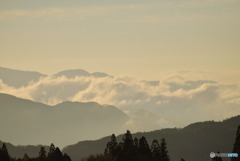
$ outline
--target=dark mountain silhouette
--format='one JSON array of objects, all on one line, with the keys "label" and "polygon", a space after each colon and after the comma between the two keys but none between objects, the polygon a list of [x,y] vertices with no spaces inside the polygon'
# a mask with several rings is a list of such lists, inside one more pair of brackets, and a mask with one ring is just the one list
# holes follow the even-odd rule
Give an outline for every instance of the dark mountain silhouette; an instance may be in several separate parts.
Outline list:
[{"label": "dark mountain silhouette", "polygon": [[[150,132],[138,133],[133,134],[133,138],[135,137],[140,138],[141,136],[145,136],[149,144],[155,139],[165,138],[168,144],[169,155],[171,156],[171,160],[179,160],[179,158],[184,158],[185,160],[200,161],[210,161],[211,159],[209,156],[210,152],[218,152],[216,151],[225,152],[232,152],[233,145],[235,140],[235,136],[237,128],[240,123],[240,116],[236,116],[221,122],[208,121],[195,123],[181,129],[174,128],[172,129],[164,129]],[[68,146],[63,149],[63,152],[69,154],[74,161],[76,161],[80,159],[88,156],[91,154],[97,154],[102,153],[107,143],[110,139],[110,136],[94,141],[83,141],[73,145]],[[119,135],[116,140],[120,142],[123,135]],[[229,161],[229,159],[224,158],[225,161]]]},{"label": "dark mountain silhouette", "polygon": [[59,77],[64,76],[68,78],[74,78],[78,76],[90,76],[99,77],[103,77],[110,76],[104,73],[98,72],[90,73],[82,69],[72,69],[70,70],[65,70],[55,74],[52,76]]},{"label": "dark mountain silhouette", "polygon": [[52,141],[61,147],[81,140],[94,139],[105,136],[114,131],[120,133],[121,128],[128,119],[128,116],[114,106],[103,105],[93,102],[84,103],[76,102],[64,102],[55,106],[49,106],[41,103],[37,103],[29,100],[22,99],[6,94],[0,94],[0,100],[1,104],[0,109],[0,125],[1,129],[0,132],[1,140],[10,142],[16,144],[42,144],[49,145]]},{"label": "dark mountain silhouette", "polygon": [[4,83],[10,86],[12,86],[16,88],[18,88],[22,86],[26,86],[32,81],[36,81],[43,77],[47,76],[47,75],[39,73],[40,72],[24,71],[23,71],[11,69],[0,67],[0,78],[3,82]]}]

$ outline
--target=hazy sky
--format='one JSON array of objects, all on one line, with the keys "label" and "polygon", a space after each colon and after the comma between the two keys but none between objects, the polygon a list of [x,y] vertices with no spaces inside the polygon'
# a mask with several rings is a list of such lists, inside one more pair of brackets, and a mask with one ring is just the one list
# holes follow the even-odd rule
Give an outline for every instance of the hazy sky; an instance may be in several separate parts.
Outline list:
[{"label": "hazy sky", "polygon": [[[92,72],[96,71],[100,71],[115,75],[132,75],[142,79],[160,79],[159,73],[165,71],[188,69],[202,71],[221,71],[225,73],[237,71],[240,69],[240,0],[118,0],[120,1],[101,0],[0,0],[0,66],[25,70],[34,70],[49,74],[57,72],[64,69],[75,68],[81,68]],[[239,76],[235,75],[232,79]]]},{"label": "hazy sky", "polygon": [[[65,101],[95,102],[113,105],[122,110],[131,117],[124,128],[136,131],[147,131],[167,127],[182,127],[197,121],[212,120],[222,120],[240,113],[240,0],[95,0],[0,0],[0,66],[13,69],[37,71],[46,74],[51,74],[68,69],[84,69],[90,72],[104,72],[113,76],[96,78],[91,76],[70,78],[49,76],[19,88],[13,87],[0,79],[0,92],[52,105]],[[143,80],[160,80],[155,85]]]}]

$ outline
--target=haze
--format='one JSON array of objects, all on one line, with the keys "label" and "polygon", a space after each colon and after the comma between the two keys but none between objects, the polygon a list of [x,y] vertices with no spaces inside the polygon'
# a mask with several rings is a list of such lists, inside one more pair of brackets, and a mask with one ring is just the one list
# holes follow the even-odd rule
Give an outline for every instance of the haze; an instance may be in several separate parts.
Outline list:
[{"label": "haze", "polygon": [[[210,71],[220,71],[226,73],[240,70],[240,49],[239,45],[240,39],[240,2],[237,0],[187,0],[173,1],[162,0],[158,1],[154,0],[150,1],[142,0],[138,1],[130,0],[117,1],[103,0],[99,1],[95,0],[88,1],[40,0],[20,0],[1,0],[0,3],[0,53],[1,57],[0,62],[1,66],[24,70],[33,70],[48,74],[52,74],[64,69],[81,68],[90,71],[102,71],[114,75],[125,75],[136,76],[137,78],[151,80],[161,78],[160,73],[167,71],[173,71],[181,69],[188,69]],[[230,79],[234,79],[236,75],[232,75]]]}]

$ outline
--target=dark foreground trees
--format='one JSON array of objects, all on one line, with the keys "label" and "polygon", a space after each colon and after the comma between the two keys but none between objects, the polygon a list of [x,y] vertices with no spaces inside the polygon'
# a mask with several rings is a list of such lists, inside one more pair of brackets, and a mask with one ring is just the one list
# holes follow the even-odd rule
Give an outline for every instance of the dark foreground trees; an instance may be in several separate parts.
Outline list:
[{"label": "dark foreground trees", "polygon": [[[143,135],[140,139],[136,138],[133,139],[131,132],[128,130],[124,135],[121,142],[118,143],[115,135],[114,134],[111,136],[111,140],[107,143],[106,148],[103,154],[91,155],[85,159],[82,159],[82,161],[170,161],[170,158],[168,154],[166,139],[162,138],[159,143],[155,138],[150,147],[146,139]],[[71,161],[71,158],[66,154],[63,155],[60,149],[51,144],[49,148],[49,152],[47,153],[44,147],[40,147],[39,156],[35,158],[31,158],[26,154],[20,159],[14,159],[10,157],[7,148],[4,143],[0,149],[0,161]],[[234,145],[233,152],[240,155],[240,124],[237,131],[236,138]],[[216,157],[211,160],[214,161],[222,161],[222,157]],[[237,157],[233,158],[232,157],[231,161],[240,161],[240,156]],[[183,158],[179,161],[185,161]]]},{"label": "dark foreground trees", "polygon": [[[132,134],[128,130],[125,135],[123,137],[122,141],[118,143],[114,134],[112,135],[111,140],[107,143],[106,147],[105,152],[104,154],[96,155],[92,155],[87,158],[82,160],[83,161],[170,161],[170,158],[168,154],[167,145],[166,141],[163,137],[160,142],[157,139],[153,140],[151,145],[150,147],[145,137],[143,135],[140,139],[136,138],[132,139]],[[236,139],[233,150],[233,153],[238,153],[236,154],[240,155],[240,124],[237,131]],[[222,157],[215,157],[211,160],[214,161],[222,161]],[[237,157],[233,158],[232,157],[231,161],[240,161],[240,156]],[[185,161],[183,158],[179,160],[181,161]]]},{"label": "dark foreground trees", "polygon": [[2,148],[0,150],[0,161],[9,161],[12,159],[10,157],[6,146],[5,143],[3,143]]},{"label": "dark foreground trees", "polygon": [[159,140],[153,140],[152,144],[150,147],[146,139],[143,135],[140,139],[136,138],[133,139],[131,132],[128,130],[124,135],[121,142],[117,143],[116,137],[114,134],[111,136],[111,140],[107,143],[106,148],[104,154],[100,155],[96,155],[96,156],[92,155],[82,161],[170,161],[170,157],[169,157],[167,148],[167,144],[164,138],[162,139],[161,140],[160,145],[158,141]]},{"label": "dark foreground trees", "polygon": [[46,155],[47,152],[46,151],[44,147],[41,147],[39,152],[39,156],[35,158],[31,158],[26,154],[24,154],[23,158],[15,159],[14,159],[9,156],[7,148],[5,144],[3,142],[3,145],[1,149],[0,150],[0,161],[71,161],[71,159],[66,153],[63,155],[59,148],[55,148],[54,144],[51,144],[49,149],[49,153]]}]

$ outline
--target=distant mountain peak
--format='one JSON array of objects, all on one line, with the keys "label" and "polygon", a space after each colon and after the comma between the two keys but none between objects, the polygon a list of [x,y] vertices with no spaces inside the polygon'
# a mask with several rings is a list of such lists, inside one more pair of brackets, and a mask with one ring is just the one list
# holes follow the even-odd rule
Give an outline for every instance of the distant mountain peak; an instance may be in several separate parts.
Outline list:
[{"label": "distant mountain peak", "polygon": [[0,71],[5,70],[5,71],[9,71],[22,72],[35,73],[40,74],[38,75],[48,76],[45,74],[43,74],[39,72],[35,71],[21,70],[16,69],[12,69],[4,67],[1,67],[0,65]]},{"label": "distant mountain peak", "polygon": [[70,70],[65,70],[57,73],[52,76],[54,76],[59,77],[64,76],[68,78],[74,78],[78,76],[87,76],[100,77],[104,77],[109,76],[108,74],[101,72],[97,72],[89,73],[88,71],[81,69],[68,69]]},{"label": "distant mountain peak", "polygon": [[93,76],[98,77],[103,77],[110,76],[108,74],[101,72],[95,72],[90,74]]},{"label": "distant mountain peak", "polygon": [[[0,100],[1,104],[0,109],[0,119],[5,121],[0,121],[0,126],[1,128],[0,133],[1,139],[7,140],[15,144],[39,144],[39,143],[47,145],[52,142],[56,143],[58,146],[62,146],[79,141],[80,140],[97,138],[100,136],[104,136],[113,131],[120,131],[119,127],[123,126],[129,118],[126,114],[114,106],[101,105],[94,102],[64,102],[57,105],[53,106],[31,101],[26,99],[22,99],[11,95],[0,93]],[[70,137],[66,138],[70,132],[72,133]],[[46,135],[41,132],[47,131]]]},{"label": "distant mountain peak", "polygon": [[90,74],[90,73],[82,69],[68,69],[70,70],[65,70],[57,73],[52,76],[58,76],[56,77],[62,76],[66,76],[68,78],[73,78],[77,76],[89,76]]},{"label": "distant mountain peak", "polygon": [[37,81],[42,77],[46,77],[47,75],[38,72],[32,71],[24,71],[12,69],[1,67],[0,68],[0,78],[3,82],[4,83],[10,86],[18,88],[22,86],[26,86],[32,81]]}]

